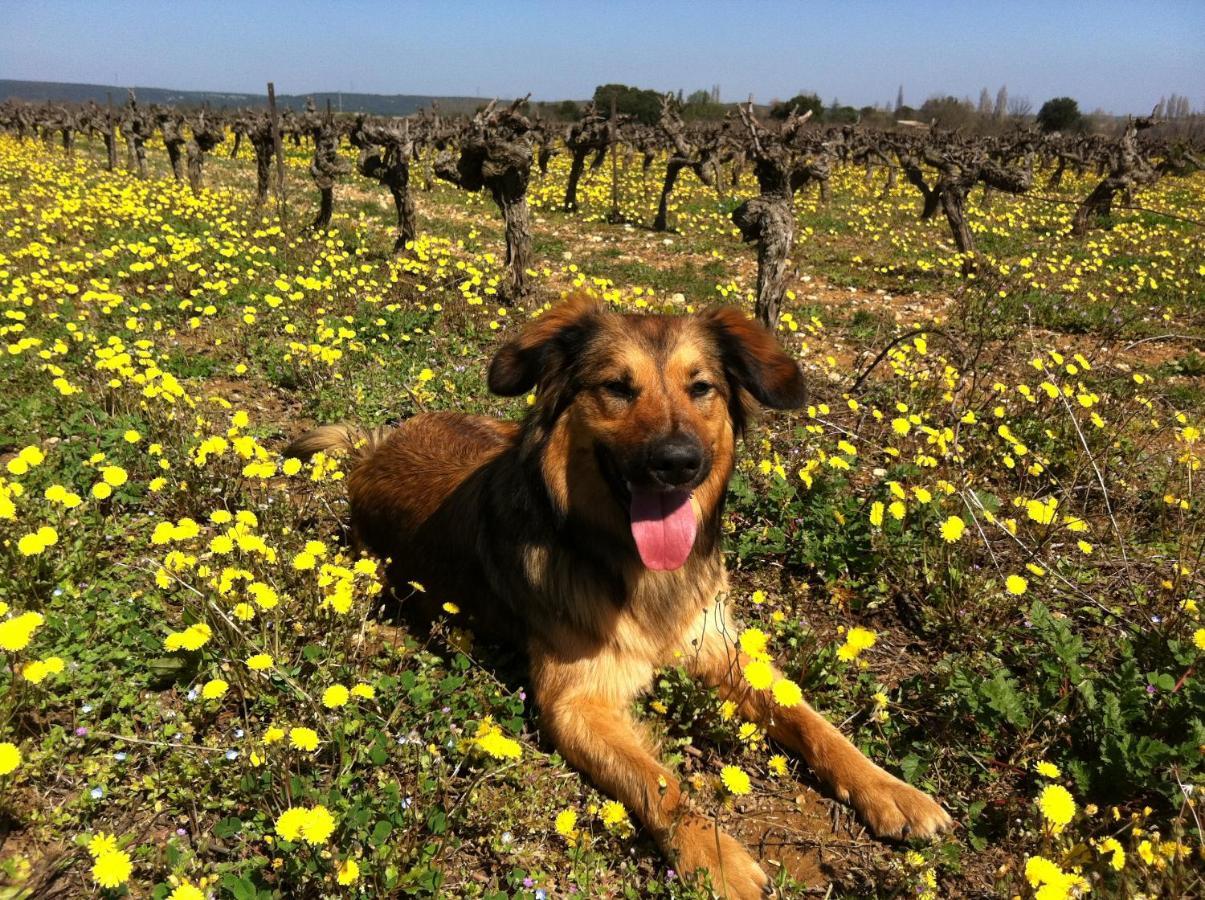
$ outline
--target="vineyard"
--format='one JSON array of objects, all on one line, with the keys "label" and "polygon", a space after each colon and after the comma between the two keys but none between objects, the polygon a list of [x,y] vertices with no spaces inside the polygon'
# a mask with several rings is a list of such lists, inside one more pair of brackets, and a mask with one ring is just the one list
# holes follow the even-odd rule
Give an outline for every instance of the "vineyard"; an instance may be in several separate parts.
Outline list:
[{"label": "vineyard", "polygon": [[491,396],[485,374],[496,349],[564,297],[589,292],[620,311],[687,314],[721,303],[741,307],[770,327],[807,376],[808,404],[754,421],[741,447],[724,518],[727,563],[745,651],[772,657],[815,707],[888,771],[942,800],[956,828],[929,841],[881,841],[796,758],[679,669],[662,670],[638,713],[694,805],[750,849],[783,897],[1205,896],[1205,590],[1201,468],[1205,455],[1205,154],[1200,137],[1153,116],[1127,120],[1106,136],[1011,127],[986,136],[908,122],[890,130],[820,123],[794,109],[772,118],[749,102],[721,121],[688,121],[668,96],[655,126],[592,104],[564,126],[534,115],[522,99],[453,119],[435,108],[401,120],[320,111],[183,109],[141,105],[132,93],[122,106],[0,105],[0,706],[0,891],[4,897],[710,897],[707,872],[676,871],[629,810],[582,778],[543,736],[522,657],[476,633],[450,597],[429,627],[406,620],[406,604],[426,588],[386,589],[383,568],[350,542],[342,457],[285,458],[288,442],[316,423],[391,425],[422,411],[460,410],[518,420],[536,399]]}]

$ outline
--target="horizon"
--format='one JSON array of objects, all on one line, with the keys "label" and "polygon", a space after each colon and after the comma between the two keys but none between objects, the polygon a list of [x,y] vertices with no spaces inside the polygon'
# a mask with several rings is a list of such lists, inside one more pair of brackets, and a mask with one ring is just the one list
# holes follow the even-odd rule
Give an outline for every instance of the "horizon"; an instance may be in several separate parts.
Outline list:
[{"label": "horizon", "polygon": [[648,9],[624,0],[597,9],[558,6],[543,0],[488,7],[460,0],[433,7],[365,0],[330,7],[317,2],[214,3],[204,16],[157,0],[88,4],[10,0],[0,10],[0,79],[140,87],[219,93],[263,94],[270,80],[282,94],[335,93],[511,98],[531,92],[533,101],[587,100],[597,85],[616,82],[661,91],[690,92],[719,85],[724,103],[752,96],[761,104],[812,91],[826,103],[892,107],[902,87],[905,105],[918,107],[931,96],[975,97],[1006,85],[1011,98],[1026,98],[1035,110],[1051,97],[1072,96],[1086,113],[1147,114],[1163,96],[1185,95],[1194,111],[1205,109],[1205,40],[1205,4],[1180,0],[1157,0],[1136,11],[1125,2],[1048,4],[1017,0],[992,10],[931,0],[907,7],[872,0],[844,4],[767,2],[744,9],[726,3],[690,4],[670,1]]}]

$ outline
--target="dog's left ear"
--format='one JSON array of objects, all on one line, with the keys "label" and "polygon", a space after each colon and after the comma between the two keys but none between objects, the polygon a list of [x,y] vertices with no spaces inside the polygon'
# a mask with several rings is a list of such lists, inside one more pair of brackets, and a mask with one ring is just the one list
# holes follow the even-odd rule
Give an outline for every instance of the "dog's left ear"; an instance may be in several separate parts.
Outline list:
[{"label": "dog's left ear", "polygon": [[703,323],[711,332],[718,345],[726,372],[736,386],[742,388],[763,406],[778,409],[798,408],[806,401],[806,386],[798,363],[784,351],[770,331],[738,309],[731,307],[719,307],[705,311],[700,317]]},{"label": "dog's left ear", "polygon": [[596,298],[581,294],[571,297],[541,315],[516,338],[504,345],[493,358],[488,372],[488,386],[491,392],[501,396],[516,396],[530,391],[544,378],[563,376],[603,312],[603,306]]}]

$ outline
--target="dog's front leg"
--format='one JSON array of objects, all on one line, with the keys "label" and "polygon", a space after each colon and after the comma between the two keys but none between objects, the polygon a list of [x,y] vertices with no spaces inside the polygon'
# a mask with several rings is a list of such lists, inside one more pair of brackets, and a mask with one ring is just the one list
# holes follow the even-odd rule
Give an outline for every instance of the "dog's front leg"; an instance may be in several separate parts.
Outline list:
[{"label": "dog's front leg", "polygon": [[562,660],[552,653],[533,646],[531,656],[535,697],[540,709],[541,728],[566,760],[589,777],[599,789],[620,801],[636,815],[665,852],[684,873],[703,867],[709,871],[714,889],[733,900],[751,900],[762,897],[769,887],[768,878],[742,845],[705,818],[691,811],[675,776],[658,761],[627,709],[632,696],[624,697],[631,678],[630,667],[605,652],[587,659]]},{"label": "dog's front leg", "polygon": [[[717,688],[722,698],[737,703],[741,716],[764,726],[771,738],[802,756],[818,776],[830,786],[839,799],[850,802],[877,835],[892,837],[927,837],[950,827],[953,821],[937,802],[874,764],[805,701],[789,708],[776,705],[770,690],[754,690],[743,677],[743,670],[753,660],[740,650],[725,611],[718,604],[693,631],[687,653],[688,667],[696,677]],[[782,677],[776,668],[774,678]]]}]

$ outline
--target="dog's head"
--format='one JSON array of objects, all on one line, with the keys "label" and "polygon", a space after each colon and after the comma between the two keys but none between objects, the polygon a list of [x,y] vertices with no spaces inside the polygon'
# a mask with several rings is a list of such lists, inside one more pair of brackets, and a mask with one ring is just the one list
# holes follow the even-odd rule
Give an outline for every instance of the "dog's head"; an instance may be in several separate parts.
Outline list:
[{"label": "dog's head", "polygon": [[731,472],[735,439],[742,432],[753,404],[782,409],[802,405],[805,395],[802,372],[767,330],[737,309],[722,307],[691,316],[629,315],[615,313],[593,298],[576,296],[543,314],[495,355],[489,371],[489,388],[498,395],[515,396],[536,389],[537,397],[527,432],[545,451],[544,471],[555,498],[568,510],[573,507],[594,519],[625,519],[641,558],[649,569],[674,569],[684,564],[694,544],[699,518],[718,511]]}]

